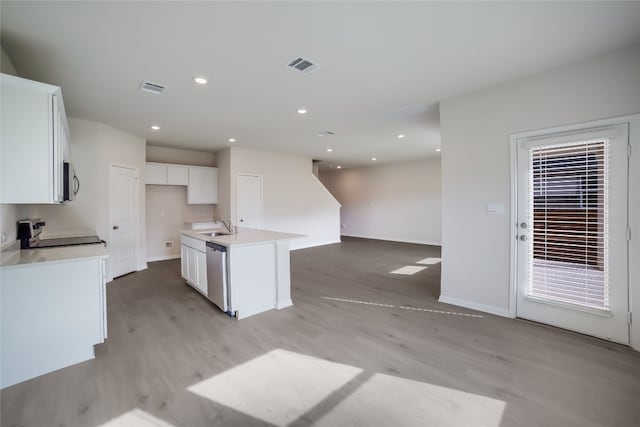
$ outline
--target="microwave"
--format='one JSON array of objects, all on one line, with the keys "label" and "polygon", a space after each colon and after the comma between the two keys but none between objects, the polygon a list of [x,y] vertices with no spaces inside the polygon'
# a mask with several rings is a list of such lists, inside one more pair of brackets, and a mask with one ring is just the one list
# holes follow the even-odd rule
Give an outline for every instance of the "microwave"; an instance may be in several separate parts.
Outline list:
[{"label": "microwave", "polygon": [[63,201],[70,201],[74,199],[78,192],[80,188],[80,182],[72,166],[69,162],[64,162],[63,167]]}]

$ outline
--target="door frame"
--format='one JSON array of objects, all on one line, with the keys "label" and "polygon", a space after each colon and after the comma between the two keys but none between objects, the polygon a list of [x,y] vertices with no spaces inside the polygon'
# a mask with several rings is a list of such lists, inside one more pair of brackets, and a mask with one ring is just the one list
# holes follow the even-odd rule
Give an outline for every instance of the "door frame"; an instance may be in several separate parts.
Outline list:
[{"label": "door frame", "polygon": [[236,208],[236,214],[235,223],[239,226],[238,206],[239,194],[238,188],[239,188],[238,182],[240,177],[243,176],[255,177],[260,178],[260,197],[261,195],[260,202],[261,207],[260,214],[260,228],[264,227],[264,179],[263,175],[252,173],[237,173],[236,178],[236,196],[235,200]]},{"label": "door frame", "polygon": [[[112,226],[113,222],[112,213],[112,208],[111,204],[112,200],[112,178],[113,168],[116,167],[133,171],[138,180],[138,191],[136,192],[137,196],[135,200],[135,206],[136,218],[135,223],[136,229],[134,241],[134,271],[140,271],[139,263],[140,259],[140,232],[141,228],[140,219],[140,172],[138,168],[120,163],[109,162],[109,191],[108,214],[108,222],[109,244],[113,243]],[[113,281],[114,278],[113,273],[112,263],[108,261],[108,282]]]},{"label": "door frame", "polygon": [[551,136],[559,133],[586,130],[599,127],[629,123],[629,143],[632,154],[629,158],[628,187],[628,226],[631,231],[631,238],[628,242],[628,273],[629,311],[630,319],[629,326],[630,346],[636,350],[640,351],[640,263],[631,263],[631,259],[640,259],[640,113],[634,114],[555,127],[516,133],[510,135],[510,237],[510,271],[509,302],[509,317],[516,318],[517,282],[517,253],[518,247],[516,239],[518,231],[517,227],[518,175],[517,161],[518,141],[525,138]]}]

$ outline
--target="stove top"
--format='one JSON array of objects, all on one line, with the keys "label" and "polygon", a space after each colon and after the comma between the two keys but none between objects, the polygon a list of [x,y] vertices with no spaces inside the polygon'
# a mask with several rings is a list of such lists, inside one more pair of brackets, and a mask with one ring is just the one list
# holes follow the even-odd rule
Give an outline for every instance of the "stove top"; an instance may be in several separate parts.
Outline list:
[{"label": "stove top", "polygon": [[82,236],[80,237],[57,238],[45,239],[37,240],[31,243],[30,249],[45,248],[67,246],[71,246],[93,244],[98,244],[103,243],[98,236]]}]

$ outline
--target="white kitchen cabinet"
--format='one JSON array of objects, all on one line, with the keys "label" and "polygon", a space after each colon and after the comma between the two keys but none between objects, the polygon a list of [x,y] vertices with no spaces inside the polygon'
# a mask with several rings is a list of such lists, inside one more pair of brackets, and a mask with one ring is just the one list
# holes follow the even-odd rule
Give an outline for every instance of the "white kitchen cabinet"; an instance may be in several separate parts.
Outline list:
[{"label": "white kitchen cabinet", "polygon": [[188,261],[189,249],[186,245],[181,245],[181,275],[184,279],[188,281],[189,280],[188,269]]},{"label": "white kitchen cabinet", "polygon": [[167,167],[167,185],[180,185],[184,186],[188,185],[189,166],[171,165],[170,163]]},{"label": "white kitchen cabinet", "polygon": [[217,179],[217,168],[211,167],[207,167],[189,166],[189,178],[187,204],[214,204],[218,202]]},{"label": "white kitchen cabinet", "polygon": [[69,162],[69,130],[60,87],[0,73],[0,120],[2,124],[0,132],[0,203],[29,203],[46,204],[63,202],[63,175],[64,161]]},{"label": "white kitchen cabinet", "polygon": [[205,295],[207,295],[206,245],[204,241],[182,236],[181,240],[182,244],[181,249],[181,267],[182,277],[193,287]]},{"label": "white kitchen cabinet", "polygon": [[145,163],[145,169],[144,180],[145,184],[166,185],[167,183],[167,175],[168,169],[166,164],[150,163]]},{"label": "white kitchen cabinet", "polygon": [[194,252],[195,260],[195,283],[197,287],[203,294],[207,295],[208,288],[207,287],[207,272],[206,257],[206,253],[195,250]]},{"label": "white kitchen cabinet", "polygon": [[147,162],[145,165],[145,184],[152,185],[174,185],[187,186],[189,183],[188,178],[189,166],[160,163]]},{"label": "white kitchen cabinet", "polygon": [[[41,262],[0,268],[0,286],[2,297],[0,301],[0,320],[1,336],[0,355],[1,362],[0,379],[2,388],[94,357],[94,345],[104,342],[107,335],[107,308],[105,257],[66,259],[57,261]],[[58,251],[67,248],[54,248],[43,251]]]}]

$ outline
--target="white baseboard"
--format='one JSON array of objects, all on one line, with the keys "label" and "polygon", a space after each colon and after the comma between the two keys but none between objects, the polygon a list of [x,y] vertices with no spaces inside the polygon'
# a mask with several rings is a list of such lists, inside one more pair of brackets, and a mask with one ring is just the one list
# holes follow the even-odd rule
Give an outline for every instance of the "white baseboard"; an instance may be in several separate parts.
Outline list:
[{"label": "white baseboard", "polygon": [[347,234],[342,233],[342,237],[350,237],[367,239],[378,240],[403,243],[420,244],[426,245],[441,246],[441,242],[437,242],[420,240],[409,240],[405,239],[401,240],[387,237],[367,235]]},{"label": "white baseboard", "polygon": [[292,306],[293,304],[292,299],[287,299],[289,300],[282,301],[278,301],[276,307],[278,310],[281,309]]},{"label": "white baseboard", "polygon": [[439,302],[454,305],[471,309],[487,313],[494,314],[499,316],[511,318],[508,308],[505,308],[481,304],[466,300],[441,295],[439,298]]},{"label": "white baseboard", "polygon": [[[137,272],[147,270],[148,266],[146,262],[141,265],[138,265],[137,269],[134,271]],[[114,281],[114,277],[111,275],[110,270],[108,270],[109,272],[106,278],[106,284],[109,284],[113,282]]]},{"label": "white baseboard", "polygon": [[152,257],[147,258],[147,262],[163,261],[164,260],[174,259],[181,258],[181,255],[179,254],[175,254],[173,255],[167,255]]},{"label": "white baseboard", "polygon": [[292,251],[296,250],[309,248],[327,245],[339,243],[342,241],[338,239],[339,240],[334,240],[319,242],[315,242],[311,244],[299,247],[289,249]]}]

